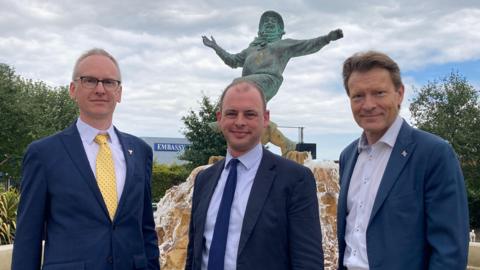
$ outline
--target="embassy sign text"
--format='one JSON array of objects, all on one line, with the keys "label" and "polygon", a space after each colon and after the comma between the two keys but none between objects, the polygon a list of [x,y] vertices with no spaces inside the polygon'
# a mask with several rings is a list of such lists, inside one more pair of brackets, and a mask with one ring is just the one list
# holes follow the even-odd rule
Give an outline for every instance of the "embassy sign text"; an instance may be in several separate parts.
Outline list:
[{"label": "embassy sign text", "polygon": [[154,151],[160,151],[175,152],[179,152],[184,150],[189,144],[168,143],[154,143]]}]

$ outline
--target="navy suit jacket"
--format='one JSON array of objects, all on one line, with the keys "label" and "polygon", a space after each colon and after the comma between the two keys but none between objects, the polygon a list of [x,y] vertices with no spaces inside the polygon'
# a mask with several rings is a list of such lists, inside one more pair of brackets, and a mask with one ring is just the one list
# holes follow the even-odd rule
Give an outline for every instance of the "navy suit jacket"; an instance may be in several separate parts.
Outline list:
[{"label": "navy suit jacket", "polygon": [[[467,262],[469,221],[465,185],[459,162],[451,146],[444,140],[431,134],[411,127],[404,121],[392,151],[375,199],[366,234],[367,253],[370,269],[407,270],[432,269],[465,270]],[[345,241],[345,234],[347,210],[347,198],[350,181],[358,156],[358,140],[350,144],[340,155],[340,191],[338,209],[339,269],[343,269],[343,259],[346,246]]]},{"label": "navy suit jacket", "polygon": [[[316,192],[316,184],[310,169],[275,155],[264,149],[262,159],[254,180],[248,201],[242,227],[238,250],[237,263],[237,270],[256,270],[311,269],[319,270],[323,269],[323,255],[318,203]],[[219,178],[224,167],[224,159],[198,174],[195,181],[193,194],[186,270],[200,270],[201,266],[204,243],[204,229],[208,207]]]},{"label": "navy suit jacket", "polygon": [[21,187],[21,196],[18,210],[17,227],[12,260],[12,270],[27,270],[40,269],[42,253],[41,246],[43,236],[45,240],[43,270],[78,269],[118,270],[137,269],[159,269],[159,254],[152,209],[150,187],[152,159],[152,150],[147,144],[135,137],[115,130],[122,146],[126,164],[126,177],[125,184],[114,219],[110,220],[107,209],[88,160],[75,124],[61,132],[34,142],[29,146],[24,157]]}]

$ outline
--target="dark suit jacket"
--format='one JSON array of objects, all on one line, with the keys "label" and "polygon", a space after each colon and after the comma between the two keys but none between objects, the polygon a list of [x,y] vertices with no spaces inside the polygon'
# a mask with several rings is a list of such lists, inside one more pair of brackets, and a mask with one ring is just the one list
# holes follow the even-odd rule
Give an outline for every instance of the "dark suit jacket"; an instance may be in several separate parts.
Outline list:
[{"label": "dark suit jacket", "polygon": [[[244,218],[238,249],[237,270],[256,270],[311,269],[319,270],[323,269],[323,255],[318,203],[316,192],[316,184],[311,171],[307,168],[273,154],[267,150],[263,150],[263,156],[250,193]],[[224,160],[199,173],[195,181],[193,196],[186,270],[201,270],[202,252],[204,245],[204,227],[208,208],[213,193],[224,166]]]},{"label": "dark suit jacket", "polygon": [[[436,270],[441,269],[455,270],[466,269],[468,249],[468,211],[464,179],[455,153],[450,145],[442,139],[426,132],[412,128],[407,123],[403,122],[378,190],[367,229],[366,242],[370,269],[386,269],[390,270],[403,269],[413,270],[428,269]],[[343,258],[345,250],[345,234],[347,210],[347,197],[351,177],[358,155],[358,140],[348,146],[340,155],[340,191],[338,209],[339,269],[343,269]]]},{"label": "dark suit jacket", "polygon": [[124,152],[126,167],[126,177],[124,189],[113,222],[109,218],[108,212],[90,166],[77,129],[75,124],[57,134],[34,142],[27,149],[23,163],[20,204],[18,209],[17,228],[13,252],[12,269],[17,270],[40,269],[42,234],[45,238],[45,250],[43,258],[43,270],[72,269],[124,270],[131,269],[159,269],[159,253],[151,203],[150,184],[152,160],[152,149],[137,137],[116,131]]}]

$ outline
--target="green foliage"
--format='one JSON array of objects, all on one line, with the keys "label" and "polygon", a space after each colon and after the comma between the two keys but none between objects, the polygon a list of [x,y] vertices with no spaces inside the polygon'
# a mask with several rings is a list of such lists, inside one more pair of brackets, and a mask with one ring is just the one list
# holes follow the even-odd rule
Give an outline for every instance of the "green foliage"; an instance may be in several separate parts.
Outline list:
[{"label": "green foliage", "polygon": [[12,244],[15,235],[16,225],[16,213],[19,201],[19,194],[15,190],[11,189],[11,190],[1,193],[0,194],[0,245]]},{"label": "green foliage", "polygon": [[466,182],[469,200],[470,220],[471,226],[475,228],[480,228],[480,118],[479,91],[469,84],[465,77],[461,76],[458,72],[454,72],[439,81],[428,82],[426,86],[422,87],[419,91],[415,89],[415,96],[410,106],[410,110],[416,126],[421,129],[436,134],[450,142],[456,152],[459,156]]},{"label": "green foliage", "polygon": [[4,64],[0,64],[0,110],[1,114],[0,121],[0,171],[9,173],[9,175],[18,178],[20,171],[20,164],[23,153],[28,144],[34,140],[54,133],[66,127],[73,122],[76,117],[78,112],[75,103],[70,98],[67,86],[61,87],[53,88],[40,81],[36,82],[22,78],[14,73],[15,70]]},{"label": "green foliage", "polygon": [[210,156],[225,155],[226,151],[226,144],[225,140],[220,132],[215,132],[210,125],[216,121],[216,112],[218,109],[218,105],[211,102],[209,98],[204,95],[200,103],[201,107],[198,113],[192,110],[185,116],[181,118],[185,125],[183,133],[187,139],[192,143],[179,158],[183,160],[189,161],[189,168],[193,168],[207,164]]},{"label": "green foliage", "polygon": [[189,176],[190,172],[185,166],[181,165],[170,165],[154,163],[152,171],[152,202],[156,203],[163,197],[167,189],[171,188],[172,186],[177,185],[185,181],[188,176]]}]

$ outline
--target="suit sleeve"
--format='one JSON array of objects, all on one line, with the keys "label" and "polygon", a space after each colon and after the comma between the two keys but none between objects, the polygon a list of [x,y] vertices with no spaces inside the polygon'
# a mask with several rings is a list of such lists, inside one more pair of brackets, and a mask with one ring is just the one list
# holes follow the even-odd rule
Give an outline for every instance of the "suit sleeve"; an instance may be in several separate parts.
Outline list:
[{"label": "suit sleeve", "polygon": [[324,269],[323,260],[322,238],[319,215],[318,201],[316,193],[316,183],[312,173],[308,168],[304,167],[302,176],[296,184],[293,190],[290,202],[288,208],[288,224],[289,246],[289,251],[291,259],[291,269]]},{"label": "suit sleeve", "polygon": [[151,196],[151,187],[152,165],[152,150],[149,146],[147,149],[146,172],[145,188],[144,197],[144,206],[142,228],[144,241],[145,251],[147,257],[148,263],[148,269],[155,270],[160,269],[159,260],[159,254],[158,241],[155,229],[155,225],[153,217],[152,203]]},{"label": "suit sleeve", "polygon": [[425,204],[427,240],[431,250],[428,269],[455,269],[462,270],[466,269],[468,252],[468,238],[469,224],[468,211],[465,184],[461,169],[455,153],[449,144],[444,143],[435,148],[429,158],[430,162],[429,170],[427,173],[425,183]]},{"label": "suit sleeve", "polygon": [[41,158],[32,144],[27,150],[23,160],[22,168],[21,193],[20,200],[17,212],[17,225],[12,258],[12,270],[35,269],[40,269],[42,249],[42,239],[45,226],[47,202],[47,182],[45,174],[45,168],[41,162]]}]

